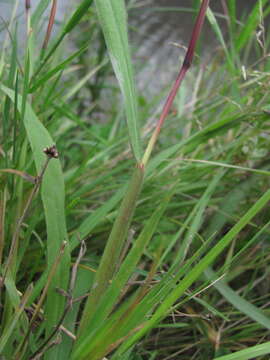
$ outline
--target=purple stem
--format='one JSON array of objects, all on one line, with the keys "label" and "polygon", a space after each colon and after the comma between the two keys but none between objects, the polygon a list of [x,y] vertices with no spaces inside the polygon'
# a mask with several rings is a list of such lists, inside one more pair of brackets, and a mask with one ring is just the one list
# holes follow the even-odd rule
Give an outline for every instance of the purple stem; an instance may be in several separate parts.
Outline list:
[{"label": "purple stem", "polygon": [[192,63],[194,55],[195,47],[201,31],[204,21],[206,13],[210,0],[202,0],[202,4],[193,29],[191,39],[189,43],[188,49],[179,73],[175,82],[168,96],[157,125],[155,132],[156,138],[160,131],[165,119],[167,116],[174,100],[178,90],[186,74]]},{"label": "purple stem", "polygon": [[44,51],[47,47],[51,34],[55,19],[57,4],[57,0],[53,0],[53,1],[51,9],[49,21],[46,34],[42,47],[42,48]]}]

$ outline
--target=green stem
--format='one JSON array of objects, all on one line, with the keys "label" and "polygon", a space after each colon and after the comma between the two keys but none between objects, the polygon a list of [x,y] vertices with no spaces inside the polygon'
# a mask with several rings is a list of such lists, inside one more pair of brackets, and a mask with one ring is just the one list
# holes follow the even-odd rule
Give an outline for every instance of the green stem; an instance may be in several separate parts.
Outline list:
[{"label": "green stem", "polygon": [[91,321],[92,314],[93,316],[102,296],[106,290],[117,269],[119,266],[119,260],[122,249],[126,239],[127,234],[136,206],[136,202],[142,187],[144,175],[144,166],[138,163],[135,169],[125,196],[120,207],[118,215],[115,221],[97,272],[90,296],[87,301],[82,318],[79,330],[79,335],[80,337]]}]

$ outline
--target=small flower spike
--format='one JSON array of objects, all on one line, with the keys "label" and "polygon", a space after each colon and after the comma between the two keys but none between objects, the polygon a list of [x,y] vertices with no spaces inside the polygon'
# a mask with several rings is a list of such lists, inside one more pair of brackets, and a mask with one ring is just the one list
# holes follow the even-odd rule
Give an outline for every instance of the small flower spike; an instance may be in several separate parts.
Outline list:
[{"label": "small flower spike", "polygon": [[42,151],[50,158],[58,158],[59,156],[59,154],[55,145],[50,146],[52,147],[47,147]]}]

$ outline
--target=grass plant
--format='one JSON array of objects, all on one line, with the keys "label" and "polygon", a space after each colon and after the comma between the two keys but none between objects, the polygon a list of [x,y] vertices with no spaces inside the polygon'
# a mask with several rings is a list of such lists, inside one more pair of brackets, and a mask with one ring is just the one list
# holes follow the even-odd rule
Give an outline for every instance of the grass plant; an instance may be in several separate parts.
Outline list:
[{"label": "grass plant", "polygon": [[[23,15],[25,19],[25,44],[19,35],[16,0],[10,21],[3,26],[3,41],[0,62],[0,89],[2,121],[1,133],[0,206],[0,299],[0,359],[142,360],[197,359],[268,359],[270,354],[269,337],[269,219],[267,205],[270,199],[269,180],[269,113],[269,40],[265,23],[270,12],[268,0],[257,0],[248,14],[238,14],[236,0],[222,1],[222,14],[212,11],[212,3],[208,0],[197,1],[187,9],[181,7],[172,10],[196,15],[186,53],[174,82],[157,121],[148,121],[160,102],[160,95],[149,100],[138,88],[130,49],[128,11],[141,3],[136,1],[80,0],[70,16],[60,26],[56,20],[58,1],[40,0],[33,10],[31,0],[26,0]],[[216,47],[209,56],[197,53],[196,47],[206,18],[216,38]]]}]

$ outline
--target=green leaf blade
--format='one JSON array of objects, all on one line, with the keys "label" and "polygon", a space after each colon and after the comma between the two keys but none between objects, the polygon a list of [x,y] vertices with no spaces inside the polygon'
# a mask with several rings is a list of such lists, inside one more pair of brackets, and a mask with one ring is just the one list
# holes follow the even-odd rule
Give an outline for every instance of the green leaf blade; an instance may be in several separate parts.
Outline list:
[{"label": "green leaf blade", "polygon": [[[64,180],[59,159],[53,159],[50,163],[44,175],[41,188],[41,195],[45,213],[47,232],[47,263],[49,270],[55,261],[63,241],[67,241],[67,234],[65,218],[65,195]],[[58,287],[66,289],[68,284],[70,263],[69,247],[67,246],[58,266],[49,290],[46,302],[46,308],[45,312],[49,315],[46,318],[46,332],[48,336],[51,333],[64,310],[65,302],[65,298],[54,290]],[[43,149],[54,144],[53,140],[47,130],[38,119],[29,103],[25,102],[25,110],[24,123],[38,173],[44,165],[46,158]],[[0,89],[14,101],[15,95],[12,90],[2,85]],[[61,346],[51,350],[50,354],[51,358],[57,359],[57,352],[61,350]],[[23,98],[18,95],[18,111],[21,111]]]},{"label": "green leaf blade", "polygon": [[137,162],[139,162],[141,158],[141,145],[138,122],[138,110],[137,95],[135,87],[133,72],[128,41],[126,17],[127,17],[124,1],[96,0],[95,2],[99,19],[103,32],[109,53],[112,65],[120,87],[124,101],[129,135],[130,141],[134,156]]}]

